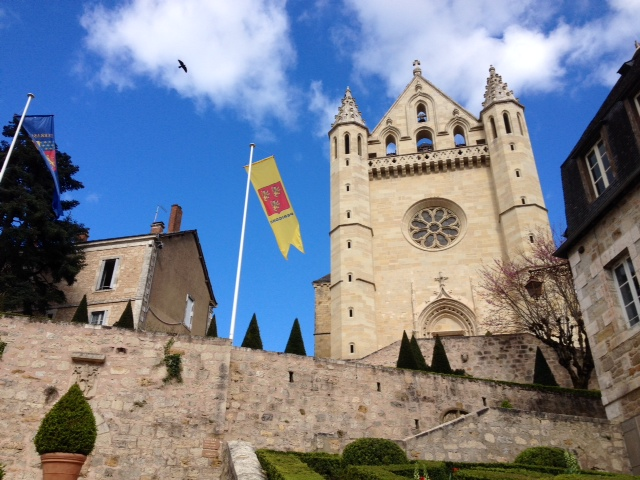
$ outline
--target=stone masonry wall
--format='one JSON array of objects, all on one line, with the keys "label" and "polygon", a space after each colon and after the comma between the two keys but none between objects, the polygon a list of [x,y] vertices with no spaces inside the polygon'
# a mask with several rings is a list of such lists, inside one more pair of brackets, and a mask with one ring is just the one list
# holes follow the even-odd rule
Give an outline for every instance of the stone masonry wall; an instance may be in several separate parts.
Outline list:
[{"label": "stone masonry wall", "polygon": [[[540,347],[559,385],[569,388],[573,386],[566,370],[558,364],[556,353],[530,334],[522,334],[479,336],[470,337],[464,336],[450,336],[441,338],[451,365],[452,369],[463,369],[469,374],[475,377],[522,383],[531,383],[533,379],[536,350],[536,346]],[[391,367],[396,365],[401,341],[398,341],[358,361],[362,363]],[[430,365],[433,351],[434,339],[421,338],[417,340],[426,361]],[[595,371],[592,376],[590,387],[594,389],[598,389]]]},{"label": "stone masonry wall", "polygon": [[577,457],[583,470],[596,469],[617,472],[629,472],[629,463],[626,457],[621,458],[620,454],[625,448],[621,432],[608,421],[565,415],[521,411],[519,410],[486,408],[452,421],[399,443],[405,447],[409,458],[428,460],[445,460],[471,462],[510,462],[524,449],[536,446],[552,446],[571,450]]},{"label": "stone masonry wall", "polygon": [[[10,480],[40,480],[39,460],[32,442],[42,417],[73,382],[78,381],[96,414],[99,432],[96,447],[84,467],[84,479],[139,480],[197,478],[205,480],[219,477],[220,441],[247,440],[257,448],[267,447],[282,450],[339,452],[348,442],[361,437],[382,437],[399,440],[426,431],[462,413],[498,406],[506,399],[519,409],[604,418],[601,400],[553,393],[475,379],[457,378],[335,360],[327,360],[231,347],[229,340],[190,336],[175,336],[78,325],[33,322],[23,318],[0,318],[0,339],[7,343],[0,365],[0,461],[6,465]],[[182,353],[183,383],[165,383],[164,348],[173,337],[172,353]],[[592,428],[602,429],[597,420]]]}]

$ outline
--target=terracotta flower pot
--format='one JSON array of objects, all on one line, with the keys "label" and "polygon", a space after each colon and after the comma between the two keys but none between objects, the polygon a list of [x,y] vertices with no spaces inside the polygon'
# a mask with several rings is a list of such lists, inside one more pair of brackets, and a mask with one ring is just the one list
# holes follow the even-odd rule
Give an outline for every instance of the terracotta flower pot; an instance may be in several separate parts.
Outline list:
[{"label": "terracotta flower pot", "polygon": [[87,457],[81,454],[61,453],[50,453],[41,455],[41,462],[43,473],[43,480],[76,480],[79,476],[82,467]]}]

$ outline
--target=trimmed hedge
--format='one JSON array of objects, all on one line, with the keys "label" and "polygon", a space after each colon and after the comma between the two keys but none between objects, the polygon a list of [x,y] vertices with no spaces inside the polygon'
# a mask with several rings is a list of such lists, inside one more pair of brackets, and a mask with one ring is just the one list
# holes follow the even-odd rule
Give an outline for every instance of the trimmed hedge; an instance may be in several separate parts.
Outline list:
[{"label": "trimmed hedge", "polygon": [[323,480],[324,477],[312,470],[310,466],[303,462],[296,454],[292,453],[279,452],[266,450],[258,450],[256,453],[257,457],[269,480]]},{"label": "trimmed hedge", "polygon": [[471,469],[462,469],[457,471],[454,478],[461,480],[514,480],[543,479],[550,479],[555,478],[553,475],[544,473],[537,472],[523,468],[517,469],[513,468],[499,469],[495,468],[491,469],[475,468]]},{"label": "trimmed hedge", "polygon": [[391,465],[384,467],[384,468],[393,473],[400,476],[413,479],[416,465],[418,466],[420,475],[426,467],[430,480],[449,480],[449,475],[451,471],[444,462],[436,461],[416,461],[415,463],[404,465]]},{"label": "trimmed hedge", "polygon": [[407,478],[407,477],[396,475],[383,466],[352,465],[351,465],[346,468],[342,477],[341,480],[401,480]]},{"label": "trimmed hedge", "polygon": [[567,464],[563,449],[556,447],[544,447],[534,447],[528,448],[523,451],[515,458],[514,463],[525,465],[532,465],[549,466],[561,468],[567,468]]},{"label": "trimmed hedge", "polygon": [[344,466],[351,465],[366,465],[371,466],[400,464],[409,463],[404,450],[395,443],[389,440],[380,438],[361,438],[345,446],[342,456]]},{"label": "trimmed hedge", "polygon": [[318,452],[315,453],[296,453],[297,456],[307,465],[326,479],[331,480],[340,480],[343,466],[341,455]]},{"label": "trimmed hedge", "polygon": [[565,474],[554,477],[554,480],[636,480],[640,477],[631,475],[619,474],[614,474],[602,472],[589,472],[585,471],[585,472],[578,474]]},{"label": "trimmed hedge", "polygon": [[553,476],[565,473],[565,468],[541,466],[542,465],[525,465],[506,463],[487,463],[465,462],[458,462],[444,461],[449,471],[452,471],[455,467],[461,470],[466,469],[481,469],[504,470],[517,470],[526,469],[530,471],[548,474]]}]

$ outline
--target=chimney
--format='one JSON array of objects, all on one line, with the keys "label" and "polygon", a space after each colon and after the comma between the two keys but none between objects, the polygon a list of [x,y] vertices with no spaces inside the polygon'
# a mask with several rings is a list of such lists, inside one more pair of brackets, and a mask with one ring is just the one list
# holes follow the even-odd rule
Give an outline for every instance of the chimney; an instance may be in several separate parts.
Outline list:
[{"label": "chimney", "polygon": [[152,223],[151,228],[151,234],[162,234],[165,226],[163,221],[157,221]]},{"label": "chimney", "polygon": [[174,233],[179,232],[181,227],[182,213],[182,209],[179,205],[175,204],[171,208],[169,223],[168,233]]}]

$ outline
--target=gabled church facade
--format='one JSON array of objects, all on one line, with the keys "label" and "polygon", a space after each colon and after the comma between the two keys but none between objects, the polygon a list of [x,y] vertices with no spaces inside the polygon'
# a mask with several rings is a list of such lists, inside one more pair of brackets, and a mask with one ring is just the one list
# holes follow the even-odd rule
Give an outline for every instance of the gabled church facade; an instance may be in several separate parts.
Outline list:
[{"label": "gabled church facade", "polygon": [[370,132],[348,87],[329,134],[331,171],[331,273],[314,283],[316,295],[315,353],[320,357],[347,359],[361,358],[400,339],[404,330],[419,337],[439,335],[483,335],[488,329],[485,324],[486,306],[477,294],[478,268],[494,260],[511,258],[530,247],[539,232],[550,228],[522,106],[491,66],[479,119],[474,116],[423,77],[419,61],[415,61],[412,80],[374,129]]}]

